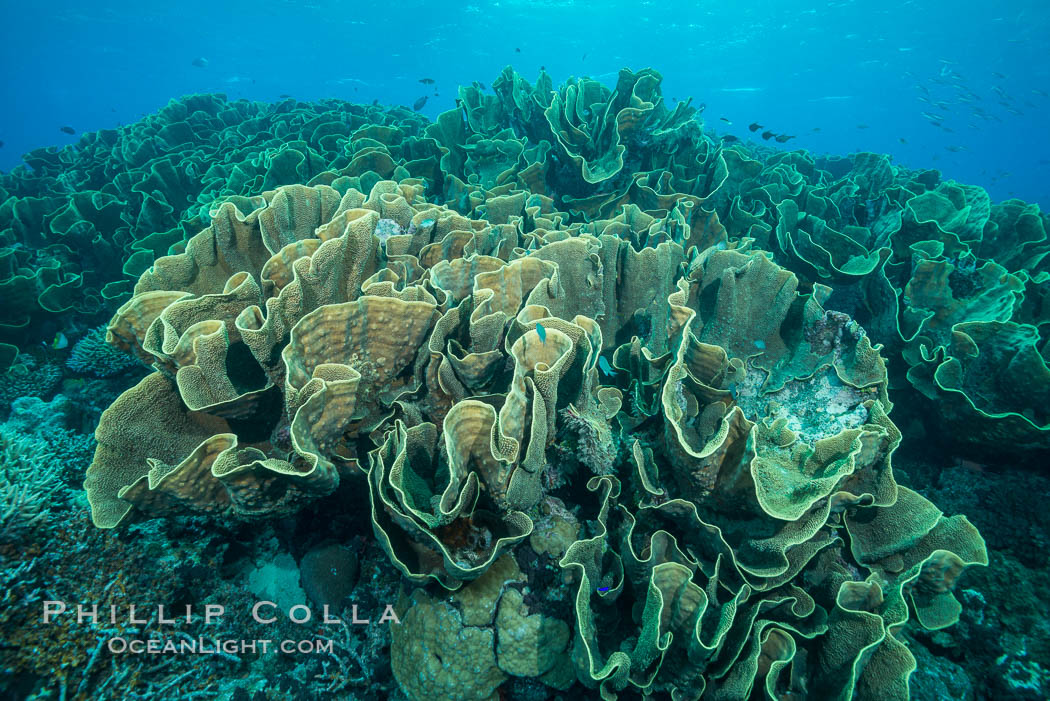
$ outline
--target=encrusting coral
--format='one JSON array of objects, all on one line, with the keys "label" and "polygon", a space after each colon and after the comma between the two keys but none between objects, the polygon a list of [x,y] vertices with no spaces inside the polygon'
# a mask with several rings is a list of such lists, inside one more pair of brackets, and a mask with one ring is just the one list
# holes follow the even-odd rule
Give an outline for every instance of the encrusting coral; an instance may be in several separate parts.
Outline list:
[{"label": "encrusting coral", "polygon": [[[107,339],[156,369],[103,413],[85,486],[96,526],[107,527],[191,510],[228,520],[287,515],[341,488],[368,489],[374,535],[406,581],[391,653],[394,675],[409,698],[490,699],[514,678],[565,691],[577,680],[610,700],[630,691],[679,698],[821,697],[871,699],[905,698],[915,659],[896,635],[907,620],[933,630],[951,625],[960,615],[952,584],[966,565],[987,563],[983,540],[963,516],[946,517],[924,498],[894,481],[891,458],[901,436],[891,420],[886,363],[863,329],[845,314],[824,308],[832,290],[819,283],[803,290],[797,277],[746,241],[730,242],[716,215],[681,201],[654,215],[631,209],[582,225],[524,206],[492,223],[428,202],[421,180],[375,182],[369,192],[300,185],[265,192],[248,214],[227,202],[179,254],[158,259],[110,322]],[[596,154],[584,174],[612,167]]]}]

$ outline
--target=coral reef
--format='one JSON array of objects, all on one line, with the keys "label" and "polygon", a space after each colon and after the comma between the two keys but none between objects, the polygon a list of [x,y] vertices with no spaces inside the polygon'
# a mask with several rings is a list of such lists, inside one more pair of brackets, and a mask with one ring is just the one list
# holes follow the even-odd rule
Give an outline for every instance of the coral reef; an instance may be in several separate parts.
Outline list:
[{"label": "coral reef", "polygon": [[[0,498],[18,497],[0,530],[0,629],[5,643],[0,647],[0,694],[5,698],[133,699],[192,698],[335,698],[338,693],[388,699],[396,691],[389,665],[390,634],[387,625],[352,631],[348,625],[293,625],[285,617],[260,631],[248,614],[255,601],[251,584],[261,584],[258,564],[296,562],[279,532],[271,528],[220,529],[196,520],[173,519],[132,526],[116,534],[93,526],[81,489],[66,483],[65,472],[82,478],[95,445],[92,439],[65,426],[76,413],[61,396],[49,403],[32,398],[17,400],[11,419],[0,425]],[[220,639],[257,639],[260,632],[275,639],[327,645],[315,655],[302,656],[260,651],[217,652],[206,656],[112,654],[107,641],[136,639],[158,645]],[[355,592],[354,602],[373,610],[377,601],[397,601],[396,576],[382,551],[372,543],[357,554],[371,575],[367,592]],[[40,616],[46,599],[68,602],[70,612],[44,625]],[[200,613],[209,603],[225,607],[228,613],[209,625]],[[78,619],[75,604],[98,605],[99,616]],[[162,603],[179,623],[176,627],[159,620],[155,603]],[[132,622],[127,613],[131,603],[153,612]],[[196,611],[188,622],[177,613],[187,605]],[[350,614],[332,606],[332,614],[350,620]],[[110,621],[110,606],[120,613]],[[344,533],[349,529],[344,522],[336,527]],[[8,491],[14,478],[17,492]]]},{"label": "coral reef", "polygon": [[[182,246],[187,238],[207,226],[213,201],[235,196],[242,207],[250,207],[248,198],[283,184],[333,182],[340,175],[348,177],[380,172],[375,180],[394,174],[393,158],[410,164],[400,169],[397,177],[426,173],[438,150],[419,135],[427,120],[406,109],[356,105],[335,100],[307,104],[288,99],[276,106],[244,100],[230,101],[223,95],[195,95],[172,101],[156,113],[122,128],[85,134],[78,144],[59,149],[41,148],[24,155],[26,165],[0,175],[0,293],[6,302],[0,314],[0,339],[8,346],[38,340],[39,331],[55,319],[91,319],[106,315],[129,295],[135,279],[159,257]],[[0,370],[10,362],[9,354],[0,349]]]},{"label": "coral reef", "polygon": [[73,347],[66,364],[69,369],[81,374],[103,378],[119,374],[139,365],[132,357],[106,342],[106,336],[107,330],[105,326],[100,326],[87,332]]},{"label": "coral reef", "polygon": [[[135,279],[161,255],[184,251],[189,238],[212,223],[217,201],[229,200],[246,213],[265,204],[263,193],[283,184],[329,185],[342,195],[352,188],[367,193],[379,180],[416,178],[426,200],[497,226],[519,220],[523,243],[535,229],[596,233],[594,222],[622,218],[623,226],[605,230],[648,252],[664,240],[701,248],[725,240],[767,250],[807,288],[819,284],[834,288],[828,306],[857,320],[889,357],[893,387],[912,386],[916,404],[942,401],[961,407],[948,413],[922,412],[947,433],[974,435],[969,447],[994,452],[1006,436],[1025,434],[1014,446],[1017,458],[1035,466],[1050,449],[1045,423],[1027,416],[1032,427],[1017,418],[1040,400],[1026,388],[1000,393],[997,410],[983,410],[977,388],[955,388],[948,368],[967,354],[953,335],[963,323],[1008,322],[1035,327],[1037,351],[1047,354],[1047,292],[1050,288],[1050,217],[1018,199],[994,204],[981,188],[942,180],[937,171],[915,171],[892,164],[888,156],[863,152],[842,159],[720,141],[702,127],[702,111],[686,101],[667,106],[655,70],[621,71],[612,89],[590,78],[572,78],[556,89],[543,71],[533,85],[508,66],[486,94],[477,84],[459,89],[458,109],[441,114],[433,123],[402,108],[365,107],[332,100],[310,103],[286,100],[273,107],[211,95],[189,96],[129,127],[85,135],[78,147],[28,153],[28,166],[0,178],[0,238],[7,263],[8,316],[0,321],[0,366],[8,364],[44,318],[95,319],[130,297]],[[381,244],[406,234],[407,223],[384,215],[376,233]],[[448,247],[431,249],[427,266],[448,255]],[[993,353],[1009,353],[1009,341],[1000,333],[987,342],[1006,345]]]},{"label": "coral reef", "polygon": [[47,528],[52,506],[61,483],[54,468],[56,457],[45,441],[21,434],[4,426],[0,430],[0,546],[18,544],[31,530]]},{"label": "coral reef", "polygon": [[50,398],[61,383],[63,376],[62,369],[53,363],[38,361],[35,356],[20,353],[14,363],[0,374],[0,411],[6,412],[14,401],[22,397],[31,397]]},{"label": "coral reef", "polygon": [[[328,101],[267,106],[213,96],[189,96],[123,130],[86,135],[77,148],[29,154],[31,168],[0,177],[0,288],[12,301],[0,323],[0,403],[8,419],[0,430],[4,602],[23,601],[0,616],[17,649],[0,649],[12,693],[94,698],[127,697],[503,699],[576,698],[776,699],[1038,698],[1046,692],[1050,634],[1031,616],[1046,592],[1033,573],[1047,568],[1040,481],[1050,451],[1049,218],[1032,204],[992,201],[982,189],[898,166],[878,153],[825,158],[718,140],[702,127],[702,107],[665,104],[656,71],[622,71],[611,89],[590,78],[529,83],[508,67],[488,92],[461,87],[457,108],[430,122],[409,111]],[[332,644],[307,658],[253,653],[224,656],[199,679],[186,661],[120,660],[99,650],[117,632],[161,641],[173,634],[153,620],[132,626],[33,626],[50,578],[66,601],[90,592],[94,573],[113,580],[100,605],[146,597],[201,604],[272,600],[283,613],[311,605],[344,613],[396,603],[397,625],[278,625],[278,635]],[[257,635],[231,620],[215,631],[191,622],[176,635]]]},{"label": "coral reef", "polygon": [[[264,194],[264,204],[246,214],[228,203],[181,254],[157,260],[110,323],[108,340],[157,368],[104,412],[85,485],[95,524],[104,528],[191,511],[230,521],[294,514],[350,483],[367,486],[377,541],[414,589],[405,595],[391,650],[392,672],[410,698],[488,698],[512,675],[564,690],[577,680],[611,699],[624,690],[745,698],[757,687],[786,694],[806,688],[865,698],[904,698],[915,660],[893,631],[910,620],[931,631],[954,624],[962,608],[950,591],[966,566],[987,563],[984,542],[963,516],[945,517],[926,499],[895,482],[890,461],[901,435],[890,419],[886,365],[861,328],[844,314],[823,309],[828,287],[801,294],[798,279],[759,251],[663,243],[638,250],[625,241],[645,234],[623,218],[593,221],[586,232],[561,227],[523,231],[521,217],[496,225],[427,203],[418,180],[378,182],[369,193],[292,185]],[[655,250],[675,261],[641,325],[622,301],[645,297],[654,280],[621,276],[626,261]],[[661,409],[641,425],[619,412],[639,381],[658,386]],[[548,577],[537,559],[560,554],[562,605],[546,609],[528,595]],[[642,371],[602,374],[599,361],[640,348],[672,356]],[[432,597],[428,582],[455,593],[449,602]],[[285,599],[299,588],[276,585]]]},{"label": "coral reef", "polygon": [[304,555],[299,565],[303,589],[311,601],[320,606],[327,606],[333,610],[337,610],[343,602],[352,592],[358,581],[359,560],[355,551],[340,544],[331,543],[313,548]]}]

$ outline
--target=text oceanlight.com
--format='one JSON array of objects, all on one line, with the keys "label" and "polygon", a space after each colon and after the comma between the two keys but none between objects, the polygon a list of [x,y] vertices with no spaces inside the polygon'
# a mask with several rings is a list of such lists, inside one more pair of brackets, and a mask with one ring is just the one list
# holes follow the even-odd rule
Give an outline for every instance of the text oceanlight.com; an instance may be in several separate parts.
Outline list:
[{"label": "text oceanlight.com", "polygon": [[286,640],[276,641],[265,639],[251,640],[199,638],[185,637],[177,641],[173,640],[126,638],[118,636],[107,640],[107,649],[114,654],[175,654],[214,655],[265,654],[275,649],[287,654],[330,654],[334,652],[334,641],[326,639]]}]

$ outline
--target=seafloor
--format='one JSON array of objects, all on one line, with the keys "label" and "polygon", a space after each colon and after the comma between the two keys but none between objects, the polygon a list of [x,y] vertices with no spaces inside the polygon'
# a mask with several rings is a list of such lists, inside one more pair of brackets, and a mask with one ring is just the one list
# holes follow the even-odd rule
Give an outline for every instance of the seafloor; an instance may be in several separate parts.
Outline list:
[{"label": "seafloor", "polygon": [[22,699],[748,699],[1045,699],[1049,693],[1047,460],[1050,455],[1050,216],[1019,199],[994,203],[983,189],[898,165],[887,154],[822,155],[717,136],[688,102],[665,103],[655,71],[621,72],[615,87],[580,78],[555,88],[544,73],[533,85],[509,68],[487,90],[475,82],[434,122],[404,108],[330,101],[265,104],[205,94],[183,98],[132,125],[83,135],[75,147],[36,150],[0,181],[0,665],[0,697]]}]

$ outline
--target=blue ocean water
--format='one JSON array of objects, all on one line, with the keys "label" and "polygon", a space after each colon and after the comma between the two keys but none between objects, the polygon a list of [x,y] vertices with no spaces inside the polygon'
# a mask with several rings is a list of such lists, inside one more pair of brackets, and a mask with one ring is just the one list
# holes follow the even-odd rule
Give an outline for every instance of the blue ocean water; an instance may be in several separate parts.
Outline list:
[{"label": "blue ocean water", "polygon": [[[882,151],[908,167],[940,169],[946,177],[986,187],[995,201],[1014,196],[1050,209],[1050,58],[1044,42],[1050,28],[1050,6],[1042,0],[923,0],[855,1],[753,0],[748,2],[552,1],[347,3],[338,1],[114,2],[88,3],[65,0],[29,4],[4,0],[2,22],[0,97],[7,108],[0,113],[0,169],[11,169],[28,149],[76,142],[80,133],[131,122],[184,94],[221,91],[231,97],[270,101],[285,93],[306,101],[329,96],[353,101],[408,105],[427,94],[423,112],[431,117],[453,107],[457,86],[479,81],[488,85],[507,64],[531,80],[543,65],[557,85],[570,76],[591,76],[613,85],[618,69],[651,67],[663,73],[665,95],[706,103],[705,124],[747,139],[751,121],[798,137],[783,147],[831,153]],[[436,80],[431,92],[417,82],[425,76]],[[58,131],[68,124],[76,134]]]}]

